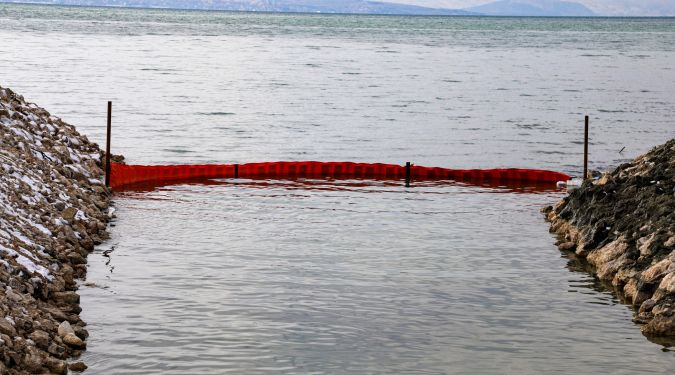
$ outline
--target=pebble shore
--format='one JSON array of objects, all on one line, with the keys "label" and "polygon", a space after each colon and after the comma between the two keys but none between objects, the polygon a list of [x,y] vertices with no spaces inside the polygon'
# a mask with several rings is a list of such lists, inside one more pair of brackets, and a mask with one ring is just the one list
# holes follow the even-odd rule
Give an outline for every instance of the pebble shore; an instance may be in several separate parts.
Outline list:
[{"label": "pebble shore", "polygon": [[106,226],[112,215],[109,190],[102,185],[101,150],[73,127],[9,89],[0,86],[0,374],[66,374],[70,371],[83,371],[87,366],[76,359],[86,347],[87,331],[80,315],[78,280],[85,279],[87,255],[107,237]]},{"label": "pebble shore", "polygon": [[634,321],[641,325],[642,332],[653,341],[669,345],[675,345],[675,138],[605,175],[596,181],[587,181],[579,188],[574,190],[554,207],[548,207],[543,210],[551,224],[551,232],[558,234],[560,250],[586,260],[597,278],[612,286],[620,297],[636,309]]}]

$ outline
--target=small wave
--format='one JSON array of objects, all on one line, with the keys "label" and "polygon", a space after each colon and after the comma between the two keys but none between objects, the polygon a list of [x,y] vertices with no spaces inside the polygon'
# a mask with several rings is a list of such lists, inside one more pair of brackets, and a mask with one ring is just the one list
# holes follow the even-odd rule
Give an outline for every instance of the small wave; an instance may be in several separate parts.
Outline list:
[{"label": "small wave", "polygon": [[605,113],[626,113],[626,111],[622,110],[614,110],[598,109],[598,112]]},{"label": "small wave", "polygon": [[142,68],[139,70],[144,71],[149,71],[166,72],[175,72],[179,70],[174,69],[170,69],[152,68]]},{"label": "small wave", "polygon": [[199,115],[210,116],[228,116],[235,115],[235,113],[231,112],[198,112],[195,114]]},{"label": "small wave", "polygon": [[522,129],[550,129],[550,127],[543,124],[535,123],[531,123],[533,124],[516,124],[516,127]]},{"label": "small wave", "polygon": [[550,150],[539,150],[534,152],[538,154],[553,155],[566,155],[567,153],[562,151]]},{"label": "small wave", "polygon": [[175,153],[181,154],[194,153],[195,151],[180,149],[163,149],[163,151]]}]

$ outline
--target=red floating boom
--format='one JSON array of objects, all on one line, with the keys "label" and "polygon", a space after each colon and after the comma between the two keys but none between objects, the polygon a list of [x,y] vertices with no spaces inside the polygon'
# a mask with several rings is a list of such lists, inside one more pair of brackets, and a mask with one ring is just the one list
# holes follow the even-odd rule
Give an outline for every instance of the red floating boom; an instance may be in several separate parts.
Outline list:
[{"label": "red floating boom", "polygon": [[[325,162],[304,161],[300,162],[273,162],[219,165],[194,165],[148,166],[111,163],[110,187],[114,189],[129,185],[143,183],[167,183],[201,179],[226,178],[267,179],[294,179],[298,178],[319,179],[355,179],[400,180],[406,179],[406,167],[393,164],[342,162]],[[504,182],[511,184],[519,184],[532,183],[543,184],[569,180],[570,176],[557,172],[543,170],[521,169],[482,169],[460,170],[433,167],[411,166],[409,178],[414,181],[439,180]]]}]

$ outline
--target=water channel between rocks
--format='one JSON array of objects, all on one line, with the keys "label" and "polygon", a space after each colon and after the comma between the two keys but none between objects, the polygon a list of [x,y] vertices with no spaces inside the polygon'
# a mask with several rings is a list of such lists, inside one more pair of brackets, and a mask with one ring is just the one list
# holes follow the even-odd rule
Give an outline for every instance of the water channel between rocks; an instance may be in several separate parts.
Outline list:
[{"label": "water channel between rocks", "polygon": [[90,257],[89,287],[82,287],[83,315],[90,331],[89,348],[84,357],[93,373],[119,374],[324,373],[606,373],[668,373],[673,365],[673,354],[646,340],[631,322],[631,310],[617,301],[574,263],[560,255],[538,209],[562,197],[560,192],[516,192],[458,185],[418,185],[410,188],[388,184],[363,185],[359,182],[267,182],[233,181],[214,185],[184,185],[116,196],[118,216],[110,241]]}]

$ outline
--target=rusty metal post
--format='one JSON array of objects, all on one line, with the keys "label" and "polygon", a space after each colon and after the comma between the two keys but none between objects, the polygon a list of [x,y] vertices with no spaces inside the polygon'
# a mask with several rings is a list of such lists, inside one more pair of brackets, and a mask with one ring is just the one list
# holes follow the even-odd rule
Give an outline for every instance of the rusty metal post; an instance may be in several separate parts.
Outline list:
[{"label": "rusty metal post", "polygon": [[589,126],[589,117],[587,114],[585,117],[584,144],[584,161],[583,176],[582,180],[586,180],[588,177],[588,148]]},{"label": "rusty metal post", "polygon": [[112,102],[108,100],[107,111],[107,131],[106,146],[105,169],[105,186],[108,187],[110,186],[110,180],[111,168],[110,161],[111,153],[110,155],[111,143],[111,132]]},{"label": "rusty metal post", "polygon": [[406,162],[405,171],[405,183],[406,187],[408,187],[410,186],[411,178],[411,164],[410,162]]}]

